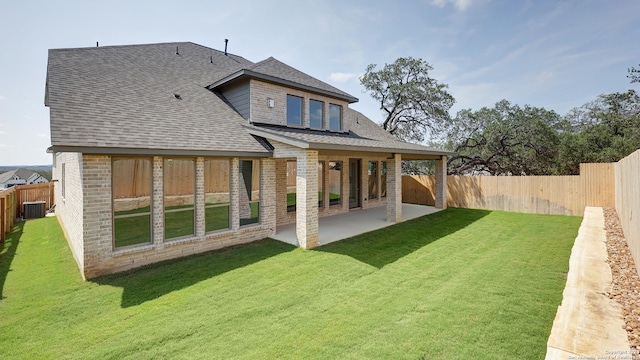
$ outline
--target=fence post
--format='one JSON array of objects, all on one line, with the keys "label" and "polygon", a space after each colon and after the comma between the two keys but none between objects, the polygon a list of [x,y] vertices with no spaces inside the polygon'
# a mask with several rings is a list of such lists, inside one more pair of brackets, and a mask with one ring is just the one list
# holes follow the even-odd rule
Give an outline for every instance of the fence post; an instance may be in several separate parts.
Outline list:
[{"label": "fence post", "polygon": [[4,243],[6,236],[5,225],[6,205],[5,207],[6,201],[6,200],[5,196],[1,196],[3,197],[0,197],[0,243]]}]

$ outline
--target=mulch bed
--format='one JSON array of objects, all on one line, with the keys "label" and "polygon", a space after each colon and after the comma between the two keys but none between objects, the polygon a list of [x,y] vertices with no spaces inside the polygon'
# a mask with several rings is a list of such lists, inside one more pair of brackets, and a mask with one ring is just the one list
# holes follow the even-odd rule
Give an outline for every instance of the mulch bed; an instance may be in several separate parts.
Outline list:
[{"label": "mulch bed", "polygon": [[632,350],[636,350],[635,356],[640,352],[640,279],[633,259],[629,249],[617,214],[615,208],[603,208],[604,212],[607,248],[609,260],[608,261],[611,268],[613,281],[611,292],[607,295],[621,304],[628,338]]}]

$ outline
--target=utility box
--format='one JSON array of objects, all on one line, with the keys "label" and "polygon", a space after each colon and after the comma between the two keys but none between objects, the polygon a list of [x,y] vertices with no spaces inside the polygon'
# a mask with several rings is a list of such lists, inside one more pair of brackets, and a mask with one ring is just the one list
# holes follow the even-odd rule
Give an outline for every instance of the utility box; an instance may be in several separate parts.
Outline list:
[{"label": "utility box", "polygon": [[25,219],[30,219],[41,218],[45,217],[45,201],[35,201],[31,202],[23,202],[23,215]]}]

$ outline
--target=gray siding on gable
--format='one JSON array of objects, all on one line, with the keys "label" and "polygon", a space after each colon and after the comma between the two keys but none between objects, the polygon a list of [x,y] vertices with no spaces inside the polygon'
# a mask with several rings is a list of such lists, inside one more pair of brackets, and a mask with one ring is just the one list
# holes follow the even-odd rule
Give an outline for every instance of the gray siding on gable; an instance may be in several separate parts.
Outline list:
[{"label": "gray siding on gable", "polygon": [[219,90],[225,98],[233,107],[243,118],[248,120],[250,116],[250,91],[249,80],[237,84],[233,84],[223,88]]}]

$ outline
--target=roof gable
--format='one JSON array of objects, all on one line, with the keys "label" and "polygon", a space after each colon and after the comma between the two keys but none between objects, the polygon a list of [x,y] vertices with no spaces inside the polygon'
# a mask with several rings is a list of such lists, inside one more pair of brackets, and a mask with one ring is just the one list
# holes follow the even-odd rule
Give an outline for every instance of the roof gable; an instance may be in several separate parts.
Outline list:
[{"label": "roof gable", "polygon": [[208,89],[215,89],[238,79],[246,77],[252,77],[307,91],[313,92],[332,97],[344,100],[350,103],[358,102],[357,98],[343,91],[290,66],[270,56],[269,58],[247,67],[241,69],[209,85]]}]

